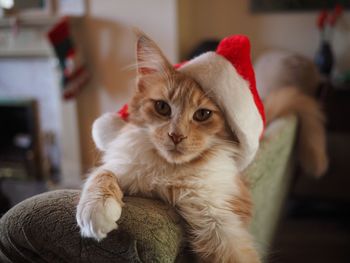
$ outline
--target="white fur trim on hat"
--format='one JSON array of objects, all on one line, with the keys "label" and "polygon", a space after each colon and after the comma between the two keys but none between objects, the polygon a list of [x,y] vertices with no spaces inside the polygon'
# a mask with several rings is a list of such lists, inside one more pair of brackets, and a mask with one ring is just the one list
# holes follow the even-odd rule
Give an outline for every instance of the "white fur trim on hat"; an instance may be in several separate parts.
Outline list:
[{"label": "white fur trim on hat", "polygon": [[249,88],[249,83],[241,77],[231,63],[223,57],[213,52],[207,52],[181,66],[178,70],[191,77],[199,83],[208,96],[212,97],[224,113],[230,127],[237,137],[240,145],[241,153],[237,161],[239,170],[245,169],[253,159],[259,147],[259,140],[264,128],[263,121],[255,103],[251,92]]}]

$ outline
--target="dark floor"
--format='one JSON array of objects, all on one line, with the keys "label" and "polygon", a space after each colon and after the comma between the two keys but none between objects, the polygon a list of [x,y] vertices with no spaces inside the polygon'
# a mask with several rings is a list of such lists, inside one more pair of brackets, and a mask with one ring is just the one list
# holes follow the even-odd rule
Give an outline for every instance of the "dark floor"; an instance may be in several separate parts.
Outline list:
[{"label": "dark floor", "polygon": [[341,136],[332,134],[329,138],[330,166],[329,172],[322,178],[317,180],[305,176],[298,173],[294,183],[291,188],[289,197],[286,203],[283,216],[274,241],[268,256],[268,263],[350,263],[350,139],[349,135]]},{"label": "dark floor", "polygon": [[321,215],[317,212],[313,215],[308,215],[304,214],[300,215],[295,214],[293,215],[290,214],[282,221],[277,233],[274,243],[270,252],[268,262],[273,263],[307,263],[313,262],[322,263],[346,263],[350,262],[350,218],[347,211],[344,215],[334,214],[331,210],[328,215]]}]

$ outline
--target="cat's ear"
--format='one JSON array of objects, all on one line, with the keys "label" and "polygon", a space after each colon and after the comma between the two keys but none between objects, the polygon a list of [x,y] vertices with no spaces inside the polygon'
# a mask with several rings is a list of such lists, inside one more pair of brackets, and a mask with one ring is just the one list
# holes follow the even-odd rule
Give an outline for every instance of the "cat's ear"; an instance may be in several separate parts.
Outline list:
[{"label": "cat's ear", "polygon": [[136,51],[137,69],[138,76],[141,77],[151,74],[157,73],[161,75],[160,76],[171,71],[172,67],[160,49],[150,38],[140,31],[136,31],[137,37]]}]

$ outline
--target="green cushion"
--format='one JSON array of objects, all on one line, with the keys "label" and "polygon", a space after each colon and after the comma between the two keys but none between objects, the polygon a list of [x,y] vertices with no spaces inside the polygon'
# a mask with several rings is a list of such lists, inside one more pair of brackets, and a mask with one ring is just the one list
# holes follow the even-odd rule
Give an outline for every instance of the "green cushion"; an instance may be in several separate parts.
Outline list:
[{"label": "green cushion", "polygon": [[159,201],[134,197],[126,197],[124,209],[119,224],[119,228],[109,234],[107,238],[100,242],[89,239],[81,239],[75,217],[75,212],[80,192],[79,190],[60,190],[46,193],[27,199],[13,208],[0,219],[0,262],[25,262],[29,259],[35,262],[167,262],[173,262],[179,253],[183,238],[180,218],[170,207]]},{"label": "green cushion", "polygon": [[267,251],[275,230],[281,208],[287,192],[293,166],[293,151],[297,122],[295,116],[290,117],[276,121],[268,130],[265,137],[262,142],[254,162],[248,168],[245,173],[251,184],[251,188],[253,199],[254,208],[253,213],[253,220],[250,229],[256,240],[258,246],[263,253]]}]

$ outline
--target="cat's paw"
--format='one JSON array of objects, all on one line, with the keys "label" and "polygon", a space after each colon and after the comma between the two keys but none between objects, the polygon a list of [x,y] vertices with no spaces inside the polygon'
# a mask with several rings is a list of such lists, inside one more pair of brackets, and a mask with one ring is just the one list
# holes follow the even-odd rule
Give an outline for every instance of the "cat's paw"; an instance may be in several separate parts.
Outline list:
[{"label": "cat's paw", "polygon": [[87,200],[80,200],[79,204],[78,204],[76,217],[78,225],[79,225],[81,234],[84,237],[88,237],[93,238],[99,241],[106,237],[108,233],[118,227],[117,222],[121,215],[122,207],[118,201],[113,198],[108,198],[104,200],[100,199],[91,201]]}]

